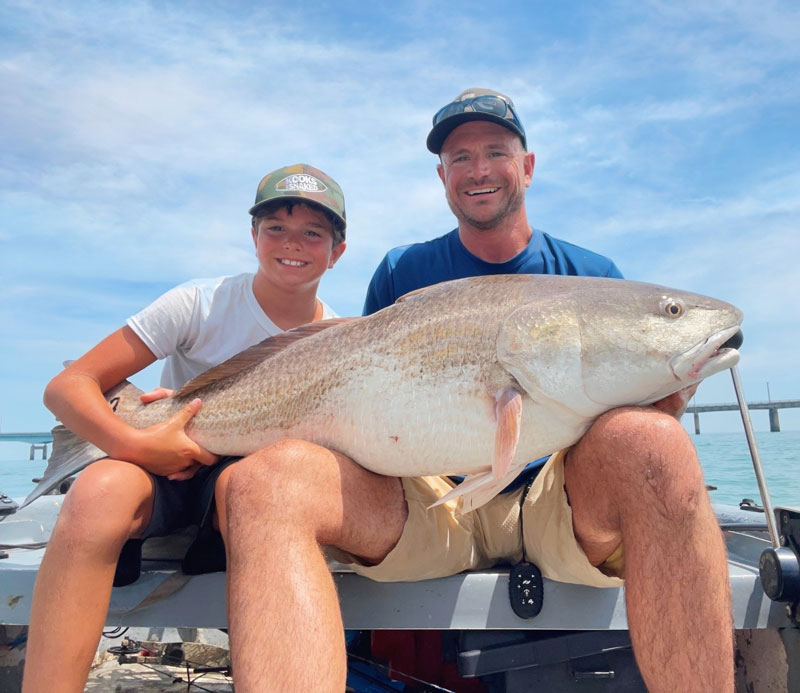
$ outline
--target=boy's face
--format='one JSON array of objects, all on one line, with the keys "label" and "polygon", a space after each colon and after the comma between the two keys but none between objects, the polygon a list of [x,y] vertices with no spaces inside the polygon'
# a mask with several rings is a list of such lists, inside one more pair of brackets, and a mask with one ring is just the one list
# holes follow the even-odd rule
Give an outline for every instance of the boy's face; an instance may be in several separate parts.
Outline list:
[{"label": "boy's face", "polygon": [[258,225],[252,232],[259,264],[259,272],[275,284],[285,288],[300,287],[310,284],[316,284],[327,269],[332,268],[345,249],[345,242],[333,247],[333,229],[331,223],[323,213],[303,203],[298,203],[293,206],[291,213],[285,208],[281,208],[258,220]]}]

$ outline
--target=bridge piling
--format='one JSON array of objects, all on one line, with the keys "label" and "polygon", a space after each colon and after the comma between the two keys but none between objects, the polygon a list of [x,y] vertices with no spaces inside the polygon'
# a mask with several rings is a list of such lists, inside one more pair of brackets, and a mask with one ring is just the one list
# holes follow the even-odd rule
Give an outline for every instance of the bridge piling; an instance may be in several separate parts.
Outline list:
[{"label": "bridge piling", "polygon": [[43,454],[41,459],[46,460],[48,455],[48,443],[43,443],[39,444],[33,443],[30,447],[30,460],[35,460],[35,454],[38,450]]},{"label": "bridge piling", "polygon": [[778,412],[778,408],[771,408],[768,410],[769,416],[770,432],[780,432],[780,425]]},{"label": "bridge piling", "polygon": [[700,433],[700,420],[699,413],[695,411],[694,413],[693,411],[695,435],[699,435]]}]

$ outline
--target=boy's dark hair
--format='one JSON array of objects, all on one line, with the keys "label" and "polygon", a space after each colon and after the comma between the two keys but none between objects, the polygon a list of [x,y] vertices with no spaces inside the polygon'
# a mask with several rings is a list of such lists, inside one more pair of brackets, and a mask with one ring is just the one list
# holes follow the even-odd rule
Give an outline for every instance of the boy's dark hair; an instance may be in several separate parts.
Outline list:
[{"label": "boy's dark hair", "polygon": [[273,214],[279,210],[285,209],[290,216],[295,206],[300,205],[304,205],[315,211],[322,213],[331,226],[333,237],[333,243],[334,247],[340,245],[344,240],[344,234],[341,229],[341,223],[334,214],[324,207],[308,200],[293,198],[286,198],[282,199],[276,199],[262,205],[252,217],[252,229],[257,230],[260,219]]}]

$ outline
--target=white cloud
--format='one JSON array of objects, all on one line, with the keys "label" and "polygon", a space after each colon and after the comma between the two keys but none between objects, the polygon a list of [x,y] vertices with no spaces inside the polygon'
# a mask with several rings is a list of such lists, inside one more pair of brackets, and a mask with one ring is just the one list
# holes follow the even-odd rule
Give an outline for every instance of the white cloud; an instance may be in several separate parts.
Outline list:
[{"label": "white cloud", "polygon": [[[536,226],[616,257],[627,274],[713,293],[743,304],[759,337],[748,337],[759,379],[775,368],[800,387],[785,336],[798,337],[791,296],[800,295],[791,260],[798,251],[798,134],[783,113],[797,106],[800,83],[797,9],[780,2],[753,4],[729,1],[710,7],[657,2],[556,9],[543,4],[507,2],[499,12],[478,3],[462,3],[456,8],[429,2],[367,7],[338,3],[314,18],[284,5],[265,4],[77,3],[66,6],[6,2],[0,11],[7,38],[0,50],[0,106],[6,119],[0,137],[1,268],[9,304],[15,302],[13,327],[24,333],[32,305],[36,320],[68,329],[63,312],[70,302],[96,304],[102,319],[70,343],[70,352],[116,327],[148,290],[126,288],[127,299],[108,291],[115,281],[162,287],[189,278],[242,271],[254,267],[246,214],[260,177],[277,166],[304,160],[332,173],[346,189],[349,223],[347,254],[323,282],[323,295],[344,314],[358,312],[370,274],[388,247],[440,235],[454,226],[424,141],[433,111],[467,86],[492,86],[514,97],[538,157],[529,213]],[[38,411],[38,391],[20,411]],[[40,293],[60,293],[52,309]]]}]

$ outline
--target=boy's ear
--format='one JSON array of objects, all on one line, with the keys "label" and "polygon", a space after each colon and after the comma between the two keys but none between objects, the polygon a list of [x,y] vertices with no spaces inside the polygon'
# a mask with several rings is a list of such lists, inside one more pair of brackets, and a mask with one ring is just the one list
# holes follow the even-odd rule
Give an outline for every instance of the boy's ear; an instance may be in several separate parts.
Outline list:
[{"label": "boy's ear", "polygon": [[332,248],[332,252],[329,260],[328,269],[332,268],[344,252],[347,244],[343,241],[338,245]]},{"label": "boy's ear", "polygon": [[257,244],[258,229],[256,224],[256,226],[251,226],[251,234],[254,244],[258,245]]}]

